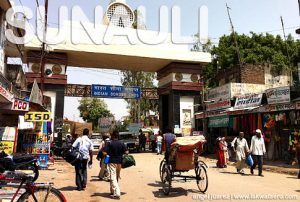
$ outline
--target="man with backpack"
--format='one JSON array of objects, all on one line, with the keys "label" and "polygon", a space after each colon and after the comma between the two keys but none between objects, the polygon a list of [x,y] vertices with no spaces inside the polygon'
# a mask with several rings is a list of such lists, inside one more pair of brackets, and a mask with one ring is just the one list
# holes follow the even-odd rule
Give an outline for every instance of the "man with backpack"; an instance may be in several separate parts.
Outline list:
[{"label": "man with backpack", "polygon": [[85,189],[87,184],[87,164],[92,165],[93,159],[93,152],[92,154],[93,145],[91,141],[88,137],[89,133],[89,131],[86,127],[83,131],[83,136],[81,137],[79,136],[75,141],[72,146],[73,148],[78,150],[80,154],[80,159],[78,159],[75,163],[76,180],[77,190],[81,191]]}]

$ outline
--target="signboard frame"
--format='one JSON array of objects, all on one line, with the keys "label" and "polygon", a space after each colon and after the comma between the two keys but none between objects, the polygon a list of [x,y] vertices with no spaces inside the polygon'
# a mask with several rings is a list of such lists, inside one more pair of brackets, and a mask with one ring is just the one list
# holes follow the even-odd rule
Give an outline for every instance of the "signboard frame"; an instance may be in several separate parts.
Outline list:
[{"label": "signboard frame", "polygon": [[91,87],[91,96],[94,97],[106,98],[125,99],[141,99],[141,89],[139,86],[131,87],[123,86],[105,85],[101,85],[93,84]]}]

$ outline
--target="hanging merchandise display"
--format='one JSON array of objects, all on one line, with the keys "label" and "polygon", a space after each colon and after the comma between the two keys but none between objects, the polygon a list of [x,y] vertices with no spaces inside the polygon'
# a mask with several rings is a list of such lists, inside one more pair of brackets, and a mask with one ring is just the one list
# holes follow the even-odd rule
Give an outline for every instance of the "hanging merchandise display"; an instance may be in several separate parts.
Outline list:
[{"label": "hanging merchandise display", "polygon": [[38,163],[40,167],[44,169],[48,168],[48,162],[50,151],[50,141],[49,135],[52,131],[51,126],[51,122],[48,122],[49,118],[44,118],[38,119],[41,121],[37,121],[37,119],[28,119],[28,117],[34,116],[38,117],[40,117],[35,115],[46,115],[44,114],[50,115],[50,113],[38,112],[34,112],[36,113],[30,113],[30,115],[28,115],[29,113],[25,115],[25,120],[27,116],[27,123],[28,122],[34,122],[34,128],[35,129],[26,131],[26,135],[23,136],[23,144],[22,148],[23,152],[29,153],[37,155],[38,159]]},{"label": "hanging merchandise display", "polygon": [[275,118],[274,115],[268,114],[264,114],[263,119],[265,129],[266,128],[271,129],[269,128],[274,128],[276,124],[275,122]]}]

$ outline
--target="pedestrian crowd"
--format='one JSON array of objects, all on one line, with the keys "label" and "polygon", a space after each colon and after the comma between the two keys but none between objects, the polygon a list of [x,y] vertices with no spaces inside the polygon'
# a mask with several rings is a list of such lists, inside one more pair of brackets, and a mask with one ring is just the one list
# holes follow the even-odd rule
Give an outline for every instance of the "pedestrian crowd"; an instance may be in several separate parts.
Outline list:
[{"label": "pedestrian crowd", "polygon": [[[238,137],[234,138],[230,144],[227,144],[225,137],[218,137],[216,140],[216,148],[217,162],[216,164],[218,168],[226,168],[229,160],[229,156],[235,154],[236,162],[236,168],[237,172],[243,175],[245,174],[244,168],[246,167],[246,163],[250,168],[250,174],[253,175],[255,170],[258,166],[258,176],[264,177],[263,172],[263,165],[264,155],[266,154],[266,150],[265,141],[262,132],[259,128],[255,130],[255,135],[252,136],[250,144],[250,148],[244,136],[244,132],[240,132]],[[300,137],[296,146],[296,158],[298,162],[299,168],[298,179],[300,179]]]},{"label": "pedestrian crowd", "polygon": [[[121,174],[121,170],[124,163],[124,155],[129,154],[128,150],[123,142],[119,141],[119,134],[117,131],[113,131],[109,138],[109,135],[104,135],[101,142],[99,146],[99,150],[96,158],[99,162],[100,170],[98,176],[100,180],[109,181],[110,183],[110,193],[113,199],[120,199],[121,195],[120,187],[118,183],[120,179]],[[86,189],[87,183],[87,167],[91,167],[93,163],[93,145],[91,141],[88,136],[89,134],[89,130],[84,128],[82,136],[78,136],[73,144],[70,137],[66,137],[66,144],[71,145],[72,149],[78,151],[80,154],[80,158],[77,159],[75,163],[71,164],[74,166],[76,175],[75,180],[78,191],[82,191]],[[149,143],[149,150],[158,154],[156,155],[162,154],[163,147],[166,149],[165,158],[168,159],[170,151],[171,144],[175,141],[176,137],[169,128],[163,136],[160,130],[156,136],[153,132],[148,135]],[[140,151],[145,151],[146,149],[147,138],[145,134],[141,129],[138,137],[139,143]]]}]

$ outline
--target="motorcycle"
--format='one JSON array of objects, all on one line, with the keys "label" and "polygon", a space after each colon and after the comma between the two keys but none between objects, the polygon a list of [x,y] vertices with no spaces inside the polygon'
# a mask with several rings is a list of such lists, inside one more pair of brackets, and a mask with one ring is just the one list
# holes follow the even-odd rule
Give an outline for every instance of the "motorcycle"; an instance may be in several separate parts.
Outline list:
[{"label": "motorcycle", "polygon": [[32,179],[32,182],[34,182],[38,179],[39,175],[39,167],[37,163],[37,159],[36,156],[32,155],[23,155],[25,154],[19,155],[9,155],[4,152],[1,152],[0,155],[0,173],[3,173],[7,171],[23,170],[32,171],[27,175],[31,175]]}]

